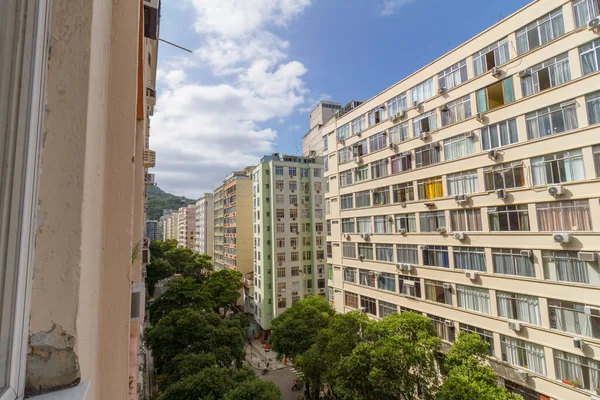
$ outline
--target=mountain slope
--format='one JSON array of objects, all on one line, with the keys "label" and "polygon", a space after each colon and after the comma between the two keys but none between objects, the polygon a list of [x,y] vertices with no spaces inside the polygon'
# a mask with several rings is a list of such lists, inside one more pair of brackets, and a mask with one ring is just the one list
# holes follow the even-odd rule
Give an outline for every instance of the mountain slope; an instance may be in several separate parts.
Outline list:
[{"label": "mountain slope", "polygon": [[157,220],[163,215],[163,209],[171,209],[175,210],[184,206],[195,202],[196,201],[182,196],[176,196],[162,190],[157,186],[149,186],[147,191],[148,215],[148,220]]}]

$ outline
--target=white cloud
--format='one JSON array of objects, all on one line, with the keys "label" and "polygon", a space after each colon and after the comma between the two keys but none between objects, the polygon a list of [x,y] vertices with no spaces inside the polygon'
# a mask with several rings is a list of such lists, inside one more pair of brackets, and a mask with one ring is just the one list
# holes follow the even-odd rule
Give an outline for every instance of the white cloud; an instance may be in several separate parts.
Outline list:
[{"label": "white cloud", "polygon": [[381,6],[381,14],[385,16],[388,16],[394,14],[396,10],[400,8],[405,5],[412,3],[417,0],[383,0],[383,2]]},{"label": "white cloud", "polygon": [[[310,0],[183,0],[195,13],[194,27],[202,46],[194,52],[192,60],[180,58],[160,61],[158,74],[159,90],[156,110],[151,122],[151,147],[157,149],[157,181],[162,188],[176,194],[194,197],[219,185],[227,173],[258,163],[260,156],[275,151],[278,133],[268,126],[284,120],[303,104],[308,93],[302,77],[308,72],[301,62],[288,59],[287,50],[291,44],[272,32],[272,27],[285,27],[301,14],[310,4]],[[206,76],[205,68],[201,75],[195,68],[208,66],[212,76]]]}]

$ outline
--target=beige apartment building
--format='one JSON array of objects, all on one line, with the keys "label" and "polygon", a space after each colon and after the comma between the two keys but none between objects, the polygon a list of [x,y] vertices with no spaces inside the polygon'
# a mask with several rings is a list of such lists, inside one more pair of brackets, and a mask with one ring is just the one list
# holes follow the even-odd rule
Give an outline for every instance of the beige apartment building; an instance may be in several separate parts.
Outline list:
[{"label": "beige apartment building", "polygon": [[143,264],[149,261],[148,244],[144,239],[145,225],[144,199],[147,168],[153,167],[155,155],[149,148],[149,117],[155,96],[146,89],[154,87],[155,62],[148,58],[156,53],[160,1],[126,1],[6,0],[0,6],[0,214],[0,253],[3,279],[0,354],[0,399],[137,399],[147,397],[145,351],[143,347],[144,297]]},{"label": "beige apartment building", "polygon": [[215,188],[213,197],[214,201],[214,227],[213,250],[213,264],[216,270],[225,268],[224,263],[224,210],[223,206],[224,202],[223,197],[223,184],[216,189]]},{"label": "beige apartment building", "polygon": [[214,236],[214,193],[204,193],[196,203],[196,228],[195,251],[200,254],[206,254],[212,257],[213,256]]},{"label": "beige apartment building", "polygon": [[178,246],[188,248],[194,250],[196,243],[196,206],[194,204],[188,206],[179,208],[178,217],[178,232],[177,236]]},{"label": "beige apartment building", "polygon": [[429,316],[442,338],[451,343],[460,331],[476,332],[491,344],[490,358],[509,389],[530,399],[590,400],[600,389],[600,276],[598,258],[600,250],[600,40],[597,0],[545,0],[532,3],[362,104],[345,107],[304,138],[304,154],[322,148],[325,158],[327,227],[331,256],[327,259],[333,270],[328,293],[338,312],[360,309],[376,319],[398,311],[412,310]]}]

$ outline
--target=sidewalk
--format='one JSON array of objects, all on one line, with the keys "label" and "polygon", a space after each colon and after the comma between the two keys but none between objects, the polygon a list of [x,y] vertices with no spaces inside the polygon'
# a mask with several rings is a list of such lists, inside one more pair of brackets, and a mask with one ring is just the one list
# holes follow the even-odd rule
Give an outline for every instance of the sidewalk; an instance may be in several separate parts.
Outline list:
[{"label": "sidewalk", "polygon": [[258,340],[254,338],[249,346],[248,342],[245,347],[246,355],[246,361],[254,368],[264,370],[266,364],[270,365],[266,369],[273,370],[278,370],[291,367],[291,364],[288,360],[287,364],[284,364],[283,360],[279,361],[277,359],[277,353],[271,350],[265,352],[264,345]]}]

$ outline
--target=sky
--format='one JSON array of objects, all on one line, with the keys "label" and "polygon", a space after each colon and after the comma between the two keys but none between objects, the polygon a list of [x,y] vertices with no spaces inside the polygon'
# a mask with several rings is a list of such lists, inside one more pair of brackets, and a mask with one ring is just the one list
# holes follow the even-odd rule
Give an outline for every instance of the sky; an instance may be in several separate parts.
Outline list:
[{"label": "sky", "polygon": [[191,54],[160,42],[157,81],[158,100],[151,121],[150,147],[157,151],[156,180],[162,189],[173,194],[197,198],[219,186],[229,172],[257,164],[263,155],[272,153],[301,154],[302,136],[308,132],[310,111],[322,100],[332,100],[345,104],[351,100],[367,100],[527,4],[528,0],[269,0],[162,0],[160,38],[192,50]]}]

